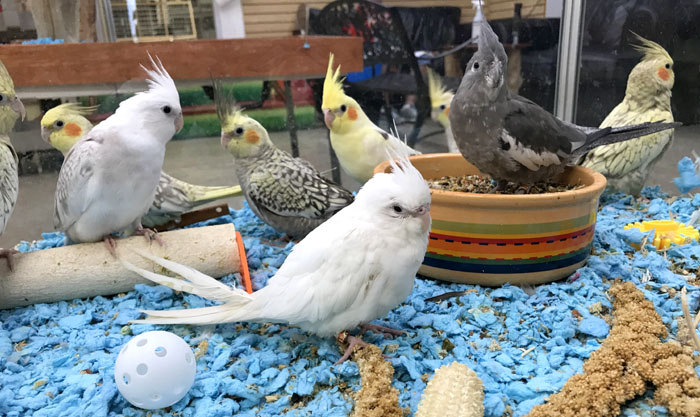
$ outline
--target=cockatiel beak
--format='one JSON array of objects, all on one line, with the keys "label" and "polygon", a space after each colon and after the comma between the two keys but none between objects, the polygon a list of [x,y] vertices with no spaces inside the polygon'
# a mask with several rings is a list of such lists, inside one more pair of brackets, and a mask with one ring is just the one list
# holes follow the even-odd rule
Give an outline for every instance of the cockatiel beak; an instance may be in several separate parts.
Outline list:
[{"label": "cockatiel beak", "polygon": [[222,130],[221,135],[221,144],[223,148],[227,148],[228,145],[232,138],[226,132]]},{"label": "cockatiel beak", "polygon": [[429,205],[423,206],[418,209],[415,213],[417,217],[421,220],[423,231],[427,232],[430,228],[431,224],[430,210],[430,206]]},{"label": "cockatiel beak", "polygon": [[52,133],[50,129],[44,126],[41,126],[41,136],[44,141],[50,144],[51,144],[50,137],[51,133]]},{"label": "cockatiel beak", "polygon": [[491,65],[486,74],[486,79],[487,85],[491,88],[496,88],[500,87],[503,81],[503,63],[496,59]]},{"label": "cockatiel beak", "polygon": [[335,113],[332,112],[331,109],[323,109],[324,119],[325,124],[329,130],[330,129],[332,128],[333,121],[335,120]]},{"label": "cockatiel beak", "polygon": [[14,97],[11,101],[10,103],[10,107],[19,115],[22,121],[24,121],[26,114],[25,108],[22,102],[21,101],[18,97]]},{"label": "cockatiel beak", "polygon": [[184,118],[181,112],[177,117],[176,116],[175,123],[176,133],[179,133],[183,127],[184,123]]}]

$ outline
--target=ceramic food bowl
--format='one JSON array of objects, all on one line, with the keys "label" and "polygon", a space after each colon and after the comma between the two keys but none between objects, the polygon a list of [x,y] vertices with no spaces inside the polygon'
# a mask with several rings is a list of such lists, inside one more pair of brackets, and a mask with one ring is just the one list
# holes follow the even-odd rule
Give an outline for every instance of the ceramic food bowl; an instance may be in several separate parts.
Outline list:
[{"label": "ceramic food bowl", "polygon": [[[501,285],[507,282],[514,284],[537,284],[565,278],[585,263],[591,251],[599,197],[607,184],[604,175],[579,166],[569,168],[555,180],[560,183],[585,184],[583,188],[564,192],[526,195],[482,194],[432,190],[431,214],[432,224],[427,252],[419,273],[428,277],[455,282],[493,286]],[[481,173],[459,154],[419,154],[410,158],[414,166],[428,179]],[[390,164],[386,162],[376,167],[375,172],[391,172]]]}]

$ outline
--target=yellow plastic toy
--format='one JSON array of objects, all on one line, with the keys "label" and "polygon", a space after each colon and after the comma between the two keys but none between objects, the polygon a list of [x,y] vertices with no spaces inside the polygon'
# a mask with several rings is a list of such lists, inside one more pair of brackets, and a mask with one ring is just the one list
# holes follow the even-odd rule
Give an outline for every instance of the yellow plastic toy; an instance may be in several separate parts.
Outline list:
[{"label": "yellow plastic toy", "polygon": [[[653,241],[647,242],[654,245],[658,250],[667,249],[673,243],[680,245],[684,244],[690,239],[697,241],[700,237],[700,232],[695,228],[673,220],[655,220],[649,221],[631,223],[624,226],[625,230],[633,228],[637,228],[642,232],[648,232],[655,229]],[[641,248],[639,244],[630,244],[637,249]]]}]

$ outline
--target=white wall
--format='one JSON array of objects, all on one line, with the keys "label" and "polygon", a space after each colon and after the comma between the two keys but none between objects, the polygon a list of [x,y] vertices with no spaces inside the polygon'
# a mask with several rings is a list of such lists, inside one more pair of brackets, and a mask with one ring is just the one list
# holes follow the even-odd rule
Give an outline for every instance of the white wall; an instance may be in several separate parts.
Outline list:
[{"label": "white wall", "polygon": [[217,39],[236,38],[245,38],[245,30],[243,16],[243,12],[241,0],[214,0],[213,5],[214,19]]}]

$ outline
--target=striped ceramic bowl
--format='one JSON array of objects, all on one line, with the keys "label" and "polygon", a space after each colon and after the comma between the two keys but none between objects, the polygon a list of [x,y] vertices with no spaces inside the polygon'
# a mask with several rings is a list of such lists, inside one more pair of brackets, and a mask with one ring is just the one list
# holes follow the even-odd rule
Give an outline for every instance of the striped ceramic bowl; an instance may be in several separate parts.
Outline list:
[{"label": "striped ceramic bowl", "polygon": [[[419,273],[426,276],[449,281],[493,286],[509,282],[513,284],[538,284],[567,277],[586,262],[591,250],[599,197],[606,185],[605,177],[584,167],[573,167],[566,170],[557,180],[568,184],[586,184],[583,188],[565,192],[534,195],[510,195],[480,194],[431,190],[432,197],[431,208],[432,225],[427,252]],[[477,169],[466,161],[460,154],[427,154],[411,157],[411,161],[426,179],[480,173]],[[383,172],[390,169],[387,162],[378,166],[375,172]]]}]

